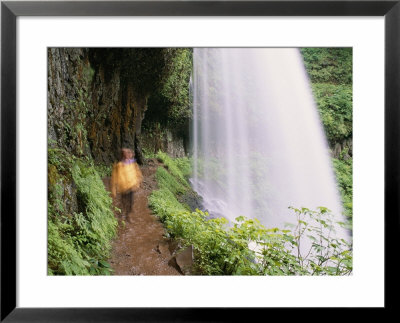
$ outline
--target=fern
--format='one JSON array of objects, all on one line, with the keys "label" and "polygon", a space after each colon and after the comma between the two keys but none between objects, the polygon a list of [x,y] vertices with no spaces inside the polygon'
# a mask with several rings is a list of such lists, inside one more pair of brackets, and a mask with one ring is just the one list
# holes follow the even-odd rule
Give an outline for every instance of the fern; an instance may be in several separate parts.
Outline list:
[{"label": "fern", "polygon": [[[111,198],[106,190],[98,173],[91,162],[86,159],[73,157],[64,151],[53,149],[49,156],[49,190],[48,213],[48,275],[108,275],[112,272],[106,261],[111,249],[111,242],[116,233],[118,223],[114,216]],[[64,192],[65,185],[73,185],[77,188],[77,198],[82,209],[78,212],[68,215],[65,207],[66,199]]]}]

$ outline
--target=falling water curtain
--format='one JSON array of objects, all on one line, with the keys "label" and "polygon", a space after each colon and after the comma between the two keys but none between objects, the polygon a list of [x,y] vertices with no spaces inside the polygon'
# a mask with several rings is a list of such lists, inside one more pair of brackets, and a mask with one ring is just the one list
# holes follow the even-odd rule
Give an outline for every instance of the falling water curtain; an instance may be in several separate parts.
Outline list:
[{"label": "falling water curtain", "polygon": [[9,322],[32,321],[66,322],[105,321],[119,322],[134,321],[237,321],[239,313],[253,316],[257,314],[265,315],[264,309],[215,308],[211,309],[195,308],[20,308],[17,303],[17,201],[17,129],[17,109],[16,93],[17,85],[16,71],[17,53],[17,18],[21,16],[43,16],[47,17],[72,16],[239,16],[380,16],[385,18],[385,246],[386,250],[385,281],[385,309],[392,310],[395,304],[389,297],[389,289],[397,285],[398,280],[394,265],[390,265],[389,255],[396,255],[395,244],[391,238],[399,235],[399,185],[400,151],[399,147],[400,71],[400,1],[260,1],[92,1],[55,2],[49,1],[2,1],[1,6],[1,321]]}]

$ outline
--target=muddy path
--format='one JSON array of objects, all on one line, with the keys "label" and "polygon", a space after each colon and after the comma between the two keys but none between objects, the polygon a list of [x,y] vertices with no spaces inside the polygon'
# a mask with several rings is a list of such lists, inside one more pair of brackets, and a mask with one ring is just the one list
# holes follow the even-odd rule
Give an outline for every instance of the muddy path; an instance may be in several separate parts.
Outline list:
[{"label": "muddy path", "polygon": [[[116,206],[122,210],[122,214],[116,214],[120,224],[117,237],[113,240],[111,256],[109,262],[114,271],[114,275],[182,275],[180,269],[171,258],[172,243],[164,237],[165,230],[162,224],[148,207],[148,197],[153,190],[157,189],[157,185],[155,177],[155,173],[159,164],[155,158],[147,161],[146,165],[140,167],[143,174],[143,182],[140,189],[134,193],[134,202],[133,213],[130,214],[130,221],[125,220],[123,216],[126,212],[122,207],[120,196],[118,196],[114,202]],[[103,180],[107,190],[110,190],[110,177]],[[121,223],[124,220],[125,225]]]}]

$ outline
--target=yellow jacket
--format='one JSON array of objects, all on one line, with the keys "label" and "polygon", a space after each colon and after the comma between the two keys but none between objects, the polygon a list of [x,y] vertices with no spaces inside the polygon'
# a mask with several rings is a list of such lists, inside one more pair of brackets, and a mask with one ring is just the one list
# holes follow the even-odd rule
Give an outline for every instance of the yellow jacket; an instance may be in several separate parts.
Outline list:
[{"label": "yellow jacket", "polygon": [[128,164],[123,162],[119,162],[114,164],[112,172],[111,181],[111,186],[112,194],[115,198],[117,192],[122,193],[129,191],[134,191],[138,189],[143,179],[143,177],[139,167],[136,162],[132,162]]}]

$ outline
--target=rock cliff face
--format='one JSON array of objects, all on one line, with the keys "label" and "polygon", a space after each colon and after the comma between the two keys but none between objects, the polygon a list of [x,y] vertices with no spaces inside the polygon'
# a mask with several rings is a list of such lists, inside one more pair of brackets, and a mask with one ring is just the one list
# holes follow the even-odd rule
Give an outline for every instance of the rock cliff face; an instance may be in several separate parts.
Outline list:
[{"label": "rock cliff face", "polygon": [[[343,158],[346,160],[354,155],[353,154],[353,145],[352,138],[351,138],[343,140],[341,143],[337,142],[333,144],[335,145],[331,148],[332,156],[332,157],[337,158]],[[342,156],[343,152],[345,154]]]},{"label": "rock cliff face", "polygon": [[[49,48],[48,53],[48,131],[49,145],[61,147],[78,156],[85,156],[90,155],[97,162],[104,164],[109,164],[118,159],[120,148],[124,146],[134,148],[139,163],[143,163],[142,148],[142,141],[146,141],[146,146],[158,143],[146,140],[141,134],[141,127],[147,107],[147,100],[158,80],[146,79],[146,66],[148,54],[139,49],[117,49]],[[184,156],[183,140],[170,135],[169,139],[163,137],[164,149],[173,151],[176,156]],[[156,52],[156,57],[150,57],[154,60],[162,58],[161,54]],[[138,67],[139,62],[144,61],[143,66]]]},{"label": "rock cliff face", "polygon": [[92,97],[91,99],[93,112],[88,123],[88,137],[91,149],[94,159],[100,162],[107,163],[118,157],[118,152],[120,148],[124,146],[132,148],[135,147],[137,157],[141,159],[140,146],[135,144],[136,135],[139,135],[141,130],[141,123],[146,109],[147,95],[140,95],[136,92],[132,83],[124,80],[121,74],[121,67],[117,67],[109,72],[106,67],[101,64],[97,66],[94,78],[92,82]]},{"label": "rock cliff face", "polygon": [[83,132],[82,122],[86,122],[86,116],[83,115],[81,105],[86,105],[90,103],[83,97],[83,93],[87,91],[90,86],[88,78],[84,76],[84,69],[86,70],[89,63],[87,57],[87,50],[81,49],[59,48],[52,48],[48,50],[48,132],[49,145],[62,147],[74,154],[82,154],[84,148],[87,148]]},{"label": "rock cliff face", "polygon": [[187,137],[181,138],[170,131],[166,130],[167,131],[159,132],[155,131],[150,133],[146,131],[142,132],[139,138],[143,148],[147,152],[151,154],[153,153],[156,154],[160,150],[166,152],[170,156],[174,158],[184,157],[188,155],[188,147],[189,145]]}]

